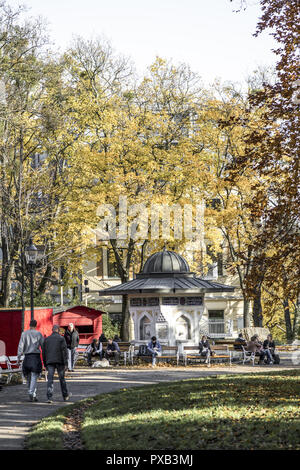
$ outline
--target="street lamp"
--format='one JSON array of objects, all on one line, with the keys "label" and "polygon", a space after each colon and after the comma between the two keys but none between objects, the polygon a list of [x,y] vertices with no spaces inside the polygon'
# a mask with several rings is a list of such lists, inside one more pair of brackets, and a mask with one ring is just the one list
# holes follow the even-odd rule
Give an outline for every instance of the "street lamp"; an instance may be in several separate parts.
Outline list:
[{"label": "street lamp", "polygon": [[25,248],[25,252],[26,262],[29,267],[30,271],[30,292],[31,314],[31,320],[35,319],[34,318],[34,291],[33,278],[34,268],[36,264],[37,259],[38,251],[34,244],[33,245],[32,239],[30,239],[29,244],[30,245]]}]

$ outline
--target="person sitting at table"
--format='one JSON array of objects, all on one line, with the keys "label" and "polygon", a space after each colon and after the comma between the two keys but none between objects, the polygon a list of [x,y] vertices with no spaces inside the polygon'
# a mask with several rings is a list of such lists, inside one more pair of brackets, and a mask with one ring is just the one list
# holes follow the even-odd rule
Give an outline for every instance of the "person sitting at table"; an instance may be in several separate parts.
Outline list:
[{"label": "person sitting at table", "polygon": [[114,339],[110,338],[109,337],[105,354],[105,358],[108,360],[114,357],[115,362],[115,366],[119,364],[120,354],[120,349],[118,343],[112,340]]}]

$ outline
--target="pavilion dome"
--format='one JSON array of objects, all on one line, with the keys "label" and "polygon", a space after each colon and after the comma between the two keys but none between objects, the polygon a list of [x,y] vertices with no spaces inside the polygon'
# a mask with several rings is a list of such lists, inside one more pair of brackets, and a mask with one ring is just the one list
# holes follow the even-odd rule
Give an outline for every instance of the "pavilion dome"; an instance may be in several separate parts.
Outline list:
[{"label": "pavilion dome", "polygon": [[183,257],[178,254],[174,252],[164,249],[162,251],[155,253],[148,258],[141,273],[142,274],[177,273],[190,273],[190,269],[188,263]]}]

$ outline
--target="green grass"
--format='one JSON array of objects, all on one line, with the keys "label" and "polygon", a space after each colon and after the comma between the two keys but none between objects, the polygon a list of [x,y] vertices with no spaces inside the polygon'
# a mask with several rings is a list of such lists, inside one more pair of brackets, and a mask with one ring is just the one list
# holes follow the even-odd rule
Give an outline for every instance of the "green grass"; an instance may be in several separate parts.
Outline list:
[{"label": "green grass", "polygon": [[85,399],[80,402],[60,408],[53,414],[43,419],[38,423],[32,427],[25,441],[25,449],[32,450],[61,450],[64,448],[63,441],[63,427],[67,416],[72,415],[73,410],[82,405],[82,403],[92,402],[92,399]]},{"label": "green grass", "polygon": [[[291,371],[229,376],[219,376],[215,378],[203,378],[121,390],[121,391],[98,396],[87,409],[82,427],[82,438],[86,449],[90,450],[113,449],[117,450],[136,449],[160,450],[187,449],[300,449],[300,371]],[[27,442],[27,449],[62,449],[62,426],[66,415],[81,403],[63,409],[51,417],[45,419],[34,428]]]},{"label": "green grass", "polygon": [[57,413],[49,417],[43,419],[42,421],[32,428],[28,436],[25,441],[25,449],[34,450],[63,450],[63,432],[62,432],[66,414],[66,409],[62,409]]},{"label": "green grass", "polygon": [[204,378],[172,383],[168,383],[144,388],[126,390],[113,394],[98,397],[98,401],[86,411],[82,434],[86,449],[149,449],[162,449],[166,450],[183,449],[300,449],[300,423],[299,396],[300,388],[299,379],[300,371],[286,373],[240,376],[220,376],[214,379]]}]

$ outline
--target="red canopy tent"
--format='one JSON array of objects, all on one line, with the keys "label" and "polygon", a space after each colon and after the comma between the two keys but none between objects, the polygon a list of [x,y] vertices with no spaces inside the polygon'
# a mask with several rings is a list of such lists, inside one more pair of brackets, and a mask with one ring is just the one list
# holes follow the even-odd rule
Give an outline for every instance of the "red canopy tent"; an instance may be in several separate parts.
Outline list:
[{"label": "red canopy tent", "polygon": [[62,327],[66,328],[70,324],[68,323],[73,323],[75,327],[79,333],[80,340],[80,344],[90,344],[93,339],[98,339],[102,333],[102,314],[105,312],[84,306],[74,306],[58,312],[56,311],[53,317],[53,324],[57,324]]},{"label": "red canopy tent", "polygon": [[[5,343],[6,349],[5,354],[8,356],[12,356],[17,355],[17,350],[21,334],[22,310],[18,308],[13,309],[3,308],[0,311],[0,340]],[[45,336],[51,335],[53,323],[52,321],[53,313],[53,308],[42,307],[40,308],[34,308],[34,317],[37,322],[37,330],[41,332]],[[29,329],[29,326],[31,315],[30,309],[26,309],[24,316],[24,331]]]}]

